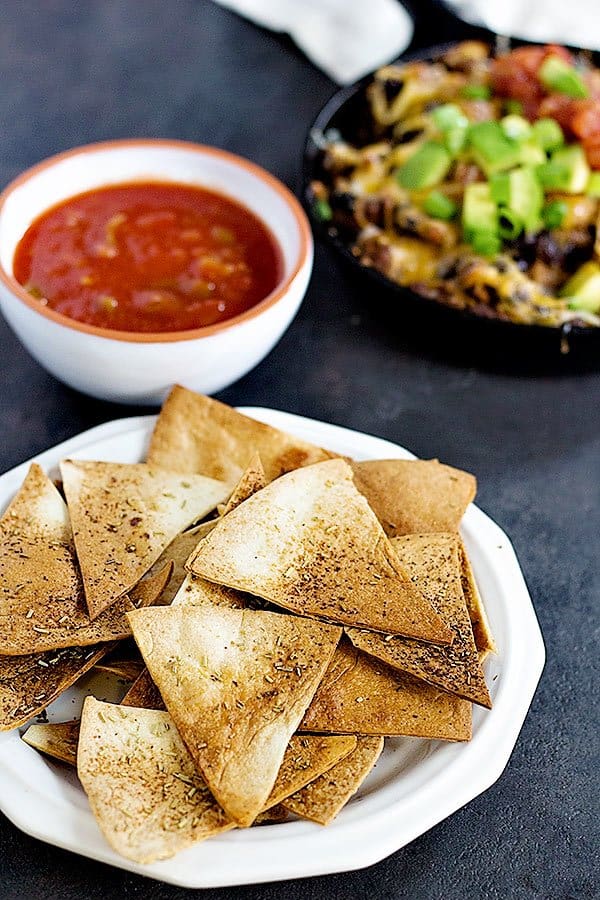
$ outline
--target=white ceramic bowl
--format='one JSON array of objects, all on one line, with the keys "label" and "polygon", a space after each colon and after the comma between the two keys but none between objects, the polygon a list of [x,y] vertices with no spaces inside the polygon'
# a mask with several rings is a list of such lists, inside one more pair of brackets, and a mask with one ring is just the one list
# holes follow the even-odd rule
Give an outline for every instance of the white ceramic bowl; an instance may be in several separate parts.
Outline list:
[{"label": "white ceramic bowl", "polygon": [[[10,326],[35,359],[60,380],[81,391],[103,399],[141,404],[159,404],[175,382],[205,393],[214,393],[242,376],[263,359],[280,338],[297,311],[306,290],[312,267],[313,247],[309,224],[298,201],[282,183],[258,166],[222,150],[180,141],[143,139],[117,141],[88,145],[50,158],[28,170],[11,183],[0,196],[0,308]],[[273,232],[283,254],[283,276],[276,289],[252,309],[219,324],[182,332],[148,334],[113,331],[80,323],[37,303],[13,277],[13,258],[17,244],[31,223],[45,210],[70,197],[95,188],[139,179],[178,182],[206,187],[235,199],[260,217]]]}]

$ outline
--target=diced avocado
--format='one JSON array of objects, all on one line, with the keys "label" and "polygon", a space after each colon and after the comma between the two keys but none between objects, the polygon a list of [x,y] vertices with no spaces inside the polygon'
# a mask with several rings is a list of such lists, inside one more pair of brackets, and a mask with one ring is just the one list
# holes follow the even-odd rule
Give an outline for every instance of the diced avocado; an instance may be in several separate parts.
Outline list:
[{"label": "diced avocado", "polygon": [[591,261],[582,265],[578,270],[567,282],[560,291],[560,296],[570,298],[569,307],[574,310],[580,310],[595,313],[600,313],[600,264]]},{"label": "diced avocado", "polygon": [[586,188],[586,193],[588,196],[600,198],[600,172],[592,172],[589,177],[588,182]]},{"label": "diced avocado", "polygon": [[533,169],[525,167],[517,167],[509,173],[509,208],[517,214],[523,223],[525,230],[531,232],[539,230],[541,213],[544,197],[541,185]]},{"label": "diced avocado", "polygon": [[433,141],[428,141],[420,146],[397,171],[396,176],[401,186],[410,190],[415,190],[434,186],[443,180],[449,169],[452,162],[452,158],[443,145]]},{"label": "diced avocado", "polygon": [[468,136],[475,160],[482,169],[489,175],[495,172],[509,169],[518,164],[520,160],[520,147],[518,143],[508,138],[497,121],[488,121],[472,124],[469,129]]},{"label": "diced avocado", "polygon": [[539,81],[551,92],[555,91],[576,98],[587,98],[590,94],[581,76],[574,67],[558,56],[550,55],[543,62],[538,72]]},{"label": "diced avocado", "polygon": [[433,109],[431,114],[436,126],[440,131],[445,132],[456,127],[466,128],[470,123],[458,105],[452,103],[448,103],[439,106]]},{"label": "diced avocado", "polygon": [[586,189],[590,174],[590,170],[585,153],[581,145],[575,144],[563,147],[554,151],[552,155],[551,162],[557,166],[564,166],[566,173],[563,184],[558,186],[561,190],[572,193],[583,193]]},{"label": "diced avocado", "polygon": [[528,139],[531,135],[532,131],[532,127],[528,121],[521,115],[511,114],[504,117],[500,120],[500,124],[506,136],[511,140],[520,141]]},{"label": "diced avocado", "polygon": [[444,144],[449,153],[454,157],[458,155],[464,148],[467,140],[468,126],[456,126],[444,132]]},{"label": "diced avocado", "polygon": [[480,232],[488,233],[497,231],[497,207],[492,197],[490,186],[486,183],[477,182],[468,185],[465,189],[463,201],[462,220],[463,229],[468,240],[474,234]]}]

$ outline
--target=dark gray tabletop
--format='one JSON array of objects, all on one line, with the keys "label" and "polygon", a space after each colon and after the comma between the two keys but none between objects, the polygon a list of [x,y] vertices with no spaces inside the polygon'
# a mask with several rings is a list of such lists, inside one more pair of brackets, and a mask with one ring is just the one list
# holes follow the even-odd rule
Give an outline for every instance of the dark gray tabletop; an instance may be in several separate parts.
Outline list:
[{"label": "dark gray tabletop", "polygon": [[[364,871],[283,884],[205,892],[208,898],[447,898],[590,898],[600,896],[595,874],[598,834],[598,644],[600,497],[600,375],[519,375],[449,363],[382,321],[368,289],[355,283],[327,250],[319,248],[309,293],[295,322],[269,357],[254,371],[220,395],[226,402],[279,408],[355,428],[400,442],[421,456],[434,456],[478,474],[480,504],[510,535],[519,556],[545,636],[548,655],[546,671],[510,763],[500,780],[484,795],[392,857]],[[89,2],[10,0],[0,11],[0,181],[4,183],[30,164],[73,145],[119,136],[168,136],[210,143],[245,154],[297,189],[303,140],[308,124],[335,87],[284,39],[262,31],[205,0],[99,0]],[[88,427],[140,410],[95,401],[60,385],[32,360],[0,321],[0,472]],[[24,835],[0,815],[0,899],[40,897],[74,900],[114,897],[180,898],[190,894],[63,852]],[[424,45],[465,33],[434,5],[414,0],[422,15],[415,42]]]}]

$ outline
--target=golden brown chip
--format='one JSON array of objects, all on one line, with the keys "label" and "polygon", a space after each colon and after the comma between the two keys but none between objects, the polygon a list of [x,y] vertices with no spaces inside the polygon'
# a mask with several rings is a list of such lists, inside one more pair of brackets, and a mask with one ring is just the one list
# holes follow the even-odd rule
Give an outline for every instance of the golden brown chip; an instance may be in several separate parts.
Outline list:
[{"label": "golden brown chip", "polygon": [[403,634],[421,639],[448,643],[453,634],[414,585],[399,561],[370,507],[353,485],[351,469],[345,461],[338,459],[304,467],[279,478],[229,513],[201,543],[188,562],[188,568],[197,576],[256,595],[297,613],[355,626]]},{"label": "golden brown chip", "polygon": [[144,667],[142,662],[134,659],[128,660],[114,659],[116,660],[103,660],[95,666],[96,670],[102,671],[116,676],[122,680],[134,682],[139,676]]},{"label": "golden brown chip", "polygon": [[121,701],[121,705],[149,709],[165,710],[165,706],[159,690],[155,684],[147,668],[144,667]]},{"label": "golden brown chip", "polygon": [[219,807],[199,774],[168,713],[113,705],[88,697],[83,706],[77,763],[78,774],[97,822],[111,846],[124,857],[143,864],[168,858],[184,848],[233,827],[223,810]]},{"label": "golden brown chip", "polygon": [[293,436],[243,415],[232,408],[208,397],[196,394],[180,386],[175,386],[163,406],[152,436],[148,456],[150,464],[186,473],[196,472],[226,481],[238,479],[255,453],[259,453],[268,481],[290,470],[329,458],[335,455]]},{"label": "golden brown chip", "polygon": [[143,464],[124,464],[68,460],[61,463],[61,472],[72,524],[77,555],[82,574],[87,605],[91,617],[95,618],[134,586],[160,556],[163,551],[181,531],[216,507],[231,492],[225,483],[195,475],[184,477],[179,474],[153,468]]},{"label": "golden brown chip", "polygon": [[345,639],[340,645],[301,723],[300,730],[311,732],[398,736],[402,735],[454,741],[470,740],[471,735],[471,704],[455,696],[389,668],[384,664],[362,653]]},{"label": "golden brown chip", "polygon": [[124,597],[95,621],[91,622],[85,604],[80,574],[75,555],[72,532],[66,504],[53,484],[37,464],[33,464],[21,488],[0,520],[0,654],[17,656],[74,646],[86,646],[126,637],[131,633],[124,613],[134,607],[129,597]]},{"label": "golden brown chip", "polygon": [[238,591],[188,574],[179,591],[173,600],[173,606],[190,606],[214,605],[240,609],[248,608],[250,597]]},{"label": "golden brown chip", "polygon": [[358,737],[356,748],[326,773],[310,783],[292,796],[283,801],[284,808],[301,817],[325,825],[329,824],[357,791],[377,761],[383,749],[383,738],[371,737]]},{"label": "golden brown chip", "polygon": [[267,482],[265,473],[260,459],[260,455],[256,452],[253,456],[226,504],[220,504],[217,509],[220,516],[226,515],[255,493],[265,487]]},{"label": "golden brown chip", "polygon": [[485,653],[489,652],[496,653],[497,650],[486,613],[463,542],[460,541],[459,546],[461,565],[462,586],[472,626],[476,646],[479,651]]},{"label": "golden brown chip", "polygon": [[356,485],[368,501],[389,537],[410,533],[449,532],[457,530],[465,510],[476,494],[476,479],[470,474],[440,463],[436,460],[372,460],[352,463]]},{"label": "golden brown chip", "polygon": [[80,725],[79,721],[67,721],[69,722],[37,724],[31,725],[22,736],[23,740],[31,746],[51,757],[73,766],[77,764],[77,749]]},{"label": "golden brown chip", "polygon": [[338,762],[354,750],[356,746],[356,737],[348,735],[325,736],[319,735],[293,735],[287,748],[273,788],[266,803],[267,808],[274,806],[329,770]]},{"label": "golden brown chip", "polygon": [[405,672],[456,695],[489,708],[491,702],[478,656],[462,587],[457,534],[427,534],[405,536],[391,539],[392,545],[417,586],[455,634],[450,646],[429,644],[401,637],[351,629],[346,631],[354,645],[369,654],[382,660],[393,668]]},{"label": "golden brown chip", "polygon": [[190,530],[180,533],[169,545],[150,569],[148,575],[160,570],[167,562],[172,562],[174,567],[171,579],[159,598],[158,605],[170,605],[180,588],[188,573],[185,567],[185,563],[200,541],[214,526],[219,519],[215,519],[210,522],[203,523]]},{"label": "golden brown chip", "polygon": [[0,731],[6,731],[23,725],[44,709],[98,662],[115,644],[109,643],[90,647],[74,647],[41,653],[18,656],[0,656]]},{"label": "golden brown chip", "polygon": [[342,630],[314,621],[276,613],[211,606],[183,606],[137,610],[130,614],[132,630],[150,672],[192,756],[217,799],[232,819],[242,826],[250,825],[264,806],[274,785],[287,745],[311,699],[337,645]]},{"label": "golden brown chip", "polygon": [[[0,731],[9,730],[24,724],[44,709],[116,646],[116,641],[83,647],[72,647],[18,656],[0,656]],[[152,604],[163,586],[169,569],[152,578],[144,579],[130,594],[136,605],[144,606]]]}]

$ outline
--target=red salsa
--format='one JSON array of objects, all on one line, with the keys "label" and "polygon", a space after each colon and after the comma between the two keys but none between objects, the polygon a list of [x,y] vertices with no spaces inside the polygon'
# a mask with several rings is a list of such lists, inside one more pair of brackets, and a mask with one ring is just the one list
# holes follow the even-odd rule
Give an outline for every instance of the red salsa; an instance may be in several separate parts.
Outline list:
[{"label": "red salsa", "polygon": [[46,211],[29,228],[17,246],[14,259],[14,276],[39,302],[68,317],[97,327],[132,332],[169,332],[193,329],[227,320],[253,307],[273,290],[282,276],[282,261],[279,247],[266,225],[248,209],[226,197],[198,187],[172,183],[140,182],[99,188],[74,197]]}]

